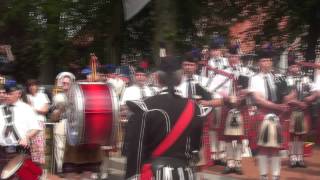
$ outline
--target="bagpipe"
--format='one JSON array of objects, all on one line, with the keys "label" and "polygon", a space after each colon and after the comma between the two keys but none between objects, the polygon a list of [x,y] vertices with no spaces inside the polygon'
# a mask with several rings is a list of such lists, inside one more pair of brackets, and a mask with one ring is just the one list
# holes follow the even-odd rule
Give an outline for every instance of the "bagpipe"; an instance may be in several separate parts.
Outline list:
[{"label": "bagpipe", "polygon": [[216,68],[208,66],[207,65],[207,69],[212,71],[216,74],[218,74],[226,77],[226,81],[222,82],[220,86],[219,84],[216,88],[217,89],[225,83],[230,80],[231,80],[231,93],[229,96],[229,105],[230,109],[227,114],[224,131],[224,135],[229,136],[243,136],[244,134],[244,120],[240,110],[239,103],[243,100],[245,96],[241,95],[240,89],[246,89],[248,86],[249,81],[249,77],[241,75],[237,76],[235,74]]}]

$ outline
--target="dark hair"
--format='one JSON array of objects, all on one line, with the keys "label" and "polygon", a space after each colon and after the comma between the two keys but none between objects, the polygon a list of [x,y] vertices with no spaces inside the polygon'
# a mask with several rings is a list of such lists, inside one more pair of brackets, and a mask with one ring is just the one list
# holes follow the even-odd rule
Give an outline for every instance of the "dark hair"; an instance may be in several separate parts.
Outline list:
[{"label": "dark hair", "polygon": [[39,84],[38,80],[34,79],[30,79],[28,80],[27,81],[26,86],[29,87],[33,85],[38,85]]},{"label": "dark hair", "polygon": [[159,83],[163,86],[173,87],[179,85],[182,77],[182,70],[177,70],[179,71],[170,72],[158,71],[158,79]]},{"label": "dark hair", "polygon": [[38,86],[39,83],[38,80],[34,79],[29,79],[28,81],[27,79],[26,87],[26,91],[27,93],[31,93],[29,89],[29,87],[33,86],[34,85]]}]

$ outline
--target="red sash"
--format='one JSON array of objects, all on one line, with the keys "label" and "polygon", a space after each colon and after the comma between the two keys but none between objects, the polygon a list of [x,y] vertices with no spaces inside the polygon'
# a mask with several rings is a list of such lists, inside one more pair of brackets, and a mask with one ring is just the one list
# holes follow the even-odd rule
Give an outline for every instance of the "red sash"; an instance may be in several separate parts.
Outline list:
[{"label": "red sash", "polygon": [[[194,106],[195,103],[191,100],[188,100],[188,101],[182,113],[177,121],[174,126],[169,133],[155,149],[152,154],[152,158],[155,158],[160,156],[168,150],[178,139],[190,123],[193,117],[195,109]],[[147,163],[143,165],[140,175],[140,179],[143,180],[151,180],[153,176],[151,163]]]}]

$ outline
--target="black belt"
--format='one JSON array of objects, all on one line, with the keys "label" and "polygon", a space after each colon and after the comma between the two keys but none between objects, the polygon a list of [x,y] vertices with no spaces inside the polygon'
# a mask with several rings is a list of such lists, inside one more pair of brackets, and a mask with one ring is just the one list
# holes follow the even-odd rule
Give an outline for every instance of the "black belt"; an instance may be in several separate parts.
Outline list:
[{"label": "black belt", "polygon": [[0,146],[0,152],[2,153],[11,154],[20,153],[24,153],[28,154],[29,153],[29,149],[27,149],[21,146]]}]

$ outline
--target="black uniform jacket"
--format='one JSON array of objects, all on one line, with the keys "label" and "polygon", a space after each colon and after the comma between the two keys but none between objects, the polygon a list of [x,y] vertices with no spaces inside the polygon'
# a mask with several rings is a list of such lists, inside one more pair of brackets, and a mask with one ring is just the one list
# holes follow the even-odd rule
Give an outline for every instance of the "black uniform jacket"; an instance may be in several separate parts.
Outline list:
[{"label": "black uniform jacket", "polygon": [[[157,95],[149,98],[143,101],[128,101],[127,104],[133,114],[129,118],[127,131],[128,141],[126,179],[140,173],[141,168],[144,163],[150,162],[152,153],[154,150],[162,141],[174,126],[174,125],[187,104],[188,99],[187,99],[175,94],[171,94],[164,90]],[[201,109],[195,104],[195,112],[192,121],[173,146],[172,146],[161,156],[166,157],[171,157],[189,161],[192,157],[192,151],[200,149],[201,142],[202,128],[204,116],[206,114],[201,115]]]}]

